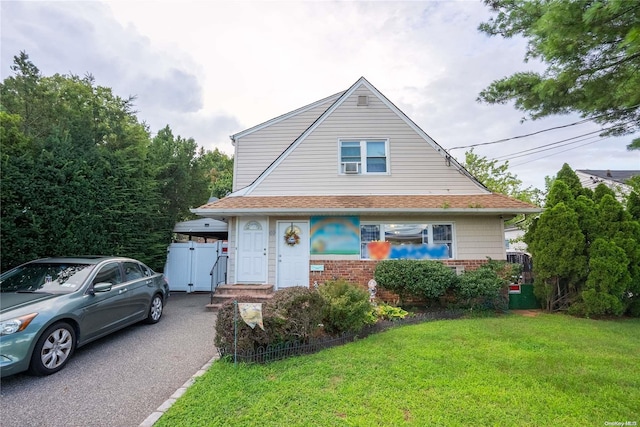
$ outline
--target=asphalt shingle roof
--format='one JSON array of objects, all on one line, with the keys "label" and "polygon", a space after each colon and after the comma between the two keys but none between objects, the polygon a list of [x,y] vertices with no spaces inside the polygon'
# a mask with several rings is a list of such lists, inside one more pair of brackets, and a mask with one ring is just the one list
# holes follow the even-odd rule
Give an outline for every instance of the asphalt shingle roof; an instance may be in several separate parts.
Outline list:
[{"label": "asphalt shingle roof", "polygon": [[336,211],[361,212],[382,212],[387,211],[396,213],[400,211],[414,212],[463,211],[475,212],[482,211],[518,213],[540,212],[541,208],[500,194],[491,194],[463,195],[391,195],[321,196],[247,196],[229,197],[204,205],[197,210],[203,213],[207,210],[223,212],[227,214],[252,210],[256,213],[280,211],[284,213],[298,212]]}]

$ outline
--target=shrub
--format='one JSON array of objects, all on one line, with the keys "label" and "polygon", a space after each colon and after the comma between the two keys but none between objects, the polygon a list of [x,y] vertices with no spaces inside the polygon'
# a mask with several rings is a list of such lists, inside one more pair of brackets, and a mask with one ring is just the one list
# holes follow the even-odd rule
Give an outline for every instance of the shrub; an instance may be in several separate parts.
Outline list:
[{"label": "shrub", "polygon": [[369,301],[369,293],[363,289],[349,283],[342,279],[333,281],[327,281],[318,288],[319,293],[325,299],[323,322],[325,331],[331,334],[339,334],[345,332],[352,331],[356,332],[362,329],[363,326],[371,321],[371,304]]},{"label": "shrub", "polygon": [[446,266],[442,263],[437,261],[414,261],[415,264],[413,268],[414,280],[410,281],[407,285],[412,294],[422,298],[435,299],[443,295],[447,289],[453,287],[457,282],[458,278],[456,274],[451,268]]},{"label": "shrub", "polygon": [[629,316],[634,317],[640,317],[640,299],[634,299],[630,304],[626,312]]},{"label": "shrub", "polygon": [[[270,309],[267,304],[263,304],[263,323],[265,327],[265,332],[258,327],[252,329],[243,322],[238,313],[237,330],[237,348],[239,352],[243,352],[256,349],[259,345],[268,345],[271,339],[266,330],[270,330],[272,317],[270,314]],[[234,301],[229,301],[218,310],[216,324],[216,334],[214,342],[217,348],[221,348],[232,349],[234,345],[234,321],[236,314]],[[241,303],[244,302],[255,302],[253,298],[240,296],[236,300]]]},{"label": "shrub", "polygon": [[487,268],[493,271],[497,274],[499,278],[503,280],[504,285],[511,283],[517,283],[521,276],[523,268],[523,264],[508,263],[510,262],[499,260],[494,260],[488,257],[487,263],[480,267]]},{"label": "shrub", "polygon": [[440,262],[427,260],[423,261],[413,260],[386,260],[378,263],[375,271],[374,276],[380,287],[398,294],[403,301],[408,297],[424,298],[432,300],[444,295],[447,289],[455,285],[457,281],[457,277],[454,271]]},{"label": "shrub", "polygon": [[503,290],[508,281],[502,279],[491,267],[483,266],[475,270],[467,271],[460,276],[454,292],[459,303],[463,306],[477,308],[497,308],[502,309],[506,308],[502,296]]},{"label": "shrub", "polygon": [[374,307],[374,314],[377,319],[394,321],[392,320],[404,319],[408,314],[408,312],[399,307],[395,307],[384,303],[381,303]]},{"label": "shrub", "polygon": [[276,292],[273,298],[269,301],[268,305],[273,308],[273,315],[281,324],[274,333],[275,337],[273,342],[277,342],[294,340],[301,340],[305,341],[314,334],[323,320],[325,301],[319,293],[304,287],[291,287]]},{"label": "shrub", "polygon": [[574,309],[574,305],[570,309],[570,314],[577,315],[581,315],[586,317],[607,315],[611,314],[617,316],[622,315],[624,309],[620,299],[606,292],[599,292],[594,289],[587,289],[581,293],[582,303],[574,304],[578,306]]},{"label": "shrub", "polygon": [[[299,287],[293,287],[277,291],[272,299],[263,304],[262,310],[264,331],[257,326],[252,330],[238,315],[237,332],[237,351],[244,352],[256,349],[261,346],[296,340],[306,341],[319,329],[322,322],[324,300],[318,293],[307,288]],[[233,349],[234,341],[234,328],[235,306],[231,300],[219,309],[217,317],[215,344],[218,348]],[[240,297],[235,300],[239,302],[255,302],[249,297]]]},{"label": "shrub", "polygon": [[628,270],[629,262],[624,250],[613,241],[597,238],[592,244],[590,249],[589,272],[581,297],[584,304],[584,315],[589,316],[614,315],[619,316],[623,314],[625,308],[623,304],[625,290],[629,288],[632,282],[632,278]]},{"label": "shrub", "polygon": [[413,265],[416,261],[406,260],[388,260],[384,261],[380,261],[376,266],[374,273],[374,277],[379,287],[397,294],[400,298],[401,302],[405,300],[412,295],[407,287],[407,283],[411,282],[414,278]]}]

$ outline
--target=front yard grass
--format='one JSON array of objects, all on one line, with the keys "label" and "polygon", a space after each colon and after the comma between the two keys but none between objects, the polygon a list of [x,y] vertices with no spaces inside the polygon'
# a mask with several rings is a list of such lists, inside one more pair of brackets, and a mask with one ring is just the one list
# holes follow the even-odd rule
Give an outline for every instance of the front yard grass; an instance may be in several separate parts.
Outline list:
[{"label": "front yard grass", "polygon": [[249,365],[215,362],[206,374],[197,380],[157,423],[157,427],[194,426],[484,426],[602,426],[614,422],[640,423],[640,319],[612,321],[600,321],[545,314],[532,318],[512,314],[506,316],[430,322],[417,325],[400,327],[349,344],[306,356],[297,357],[264,365]]}]

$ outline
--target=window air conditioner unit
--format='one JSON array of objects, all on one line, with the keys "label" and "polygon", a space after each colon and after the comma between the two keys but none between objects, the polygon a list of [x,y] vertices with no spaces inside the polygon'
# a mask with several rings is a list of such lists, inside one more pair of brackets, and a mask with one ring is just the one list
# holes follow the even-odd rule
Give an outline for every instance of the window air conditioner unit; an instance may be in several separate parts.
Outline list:
[{"label": "window air conditioner unit", "polygon": [[343,169],[345,174],[356,174],[360,173],[360,163],[358,162],[344,162],[343,165]]}]

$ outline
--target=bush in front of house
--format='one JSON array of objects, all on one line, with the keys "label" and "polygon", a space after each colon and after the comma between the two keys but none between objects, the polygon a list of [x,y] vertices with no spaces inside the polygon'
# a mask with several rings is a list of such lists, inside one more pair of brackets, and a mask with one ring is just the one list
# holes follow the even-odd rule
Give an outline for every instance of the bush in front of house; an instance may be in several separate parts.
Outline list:
[{"label": "bush in front of house", "polygon": [[374,277],[380,288],[397,293],[403,302],[409,297],[421,299],[434,300],[444,295],[447,289],[454,287],[458,279],[456,273],[449,267],[438,261],[426,260],[386,260],[378,263],[374,273]]},{"label": "bush in front of house", "polygon": [[374,271],[374,277],[379,288],[392,292],[399,296],[401,303],[407,299],[413,296],[406,285],[415,279],[414,264],[417,261],[407,260],[386,260],[378,262]]},{"label": "bush in front of house", "polygon": [[475,270],[466,271],[460,276],[453,293],[456,297],[457,303],[460,307],[471,308],[489,308],[504,309],[504,298],[502,298],[503,290],[507,284],[493,269],[483,266]]},{"label": "bush in front of house", "polygon": [[[244,322],[236,311],[236,307],[233,301],[229,301],[222,306],[218,311],[215,329],[216,333],[214,343],[217,348],[233,352],[234,342],[236,338],[234,324],[237,317],[237,348],[240,353],[255,349],[260,346],[269,345],[271,338],[267,331],[271,329],[271,324],[273,319],[270,308],[264,303],[262,308],[263,322],[265,328],[265,332],[257,326],[253,329]],[[255,302],[255,300],[249,297],[240,296],[235,299],[238,303],[250,302]]]},{"label": "bush in front of house", "polygon": [[308,288],[297,286],[277,291],[267,305],[272,308],[274,319],[273,323],[276,329],[273,333],[275,339],[271,342],[282,342],[294,340],[306,341],[316,333],[323,321],[323,316],[326,303],[319,293]]},{"label": "bush in front of house", "polygon": [[372,314],[372,307],[369,301],[369,293],[363,289],[349,283],[343,279],[328,281],[318,287],[319,293],[325,301],[323,316],[323,321],[324,329],[327,333],[335,335],[345,332],[356,332],[361,330],[366,324],[375,322],[375,318]]},{"label": "bush in front of house", "polygon": [[391,321],[403,319],[408,316],[409,313],[405,310],[399,307],[392,306],[388,304],[384,303],[379,303],[373,308],[373,313],[376,319],[383,320]]},{"label": "bush in front of house", "polygon": [[[307,288],[299,287],[293,287],[277,291],[273,298],[263,304],[262,313],[264,332],[258,325],[252,330],[237,313],[237,352],[245,354],[258,348],[289,341],[306,341],[319,329],[322,322],[324,300],[318,293]],[[234,348],[234,320],[236,316],[234,303],[230,301],[220,308],[217,316],[215,345],[228,351]],[[236,300],[240,302],[255,302],[254,298],[239,296]]]}]

